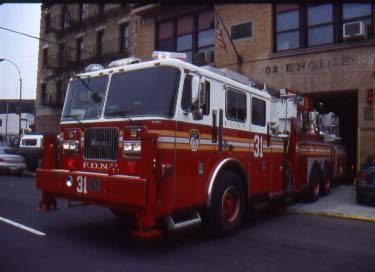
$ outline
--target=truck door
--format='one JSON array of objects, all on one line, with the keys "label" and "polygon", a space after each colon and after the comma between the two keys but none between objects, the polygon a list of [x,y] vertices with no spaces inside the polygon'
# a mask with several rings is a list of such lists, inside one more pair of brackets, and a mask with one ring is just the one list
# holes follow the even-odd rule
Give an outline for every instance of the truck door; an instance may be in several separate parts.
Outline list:
[{"label": "truck door", "polygon": [[252,151],[250,157],[250,194],[268,193],[270,188],[272,154],[268,139],[267,130],[267,121],[269,117],[266,99],[252,95],[250,99],[251,124],[250,128],[251,134],[250,140],[252,143]]},{"label": "truck door", "polygon": [[[176,128],[176,154],[174,207],[177,208],[201,204],[205,196],[204,191],[204,183],[209,173],[207,165],[212,151],[211,141],[212,127],[212,111],[210,111],[210,103],[211,81],[198,75],[190,73],[185,75],[182,94],[181,103],[176,107],[180,109],[178,113]],[[194,101],[194,92],[192,95],[192,88],[200,88],[200,97],[195,97],[200,101]]]}]

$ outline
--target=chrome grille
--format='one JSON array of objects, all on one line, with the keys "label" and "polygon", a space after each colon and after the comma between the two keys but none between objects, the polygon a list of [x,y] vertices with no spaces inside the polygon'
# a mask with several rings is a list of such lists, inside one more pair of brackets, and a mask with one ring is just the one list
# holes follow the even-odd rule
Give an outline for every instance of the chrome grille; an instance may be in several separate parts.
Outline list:
[{"label": "chrome grille", "polygon": [[89,128],[85,130],[84,137],[84,155],[85,159],[102,160],[117,160],[118,156],[118,128]]}]

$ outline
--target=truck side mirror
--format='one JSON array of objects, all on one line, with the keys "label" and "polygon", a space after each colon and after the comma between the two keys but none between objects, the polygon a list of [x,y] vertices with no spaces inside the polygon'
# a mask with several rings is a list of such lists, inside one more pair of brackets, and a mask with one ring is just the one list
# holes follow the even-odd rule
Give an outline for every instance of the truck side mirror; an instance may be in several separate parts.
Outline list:
[{"label": "truck side mirror", "polygon": [[192,78],[192,82],[191,87],[192,88],[191,93],[191,104],[196,107],[199,106],[199,96],[200,82],[200,78],[197,76],[195,76]]},{"label": "truck side mirror", "polygon": [[192,113],[193,120],[202,120],[203,118],[203,112],[202,108],[200,108],[193,110]]}]

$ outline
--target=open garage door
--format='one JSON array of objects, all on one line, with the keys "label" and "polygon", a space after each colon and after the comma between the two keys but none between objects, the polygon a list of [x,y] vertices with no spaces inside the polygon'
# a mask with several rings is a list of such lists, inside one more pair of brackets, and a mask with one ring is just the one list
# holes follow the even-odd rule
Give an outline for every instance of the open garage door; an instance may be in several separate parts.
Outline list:
[{"label": "open garage door", "polygon": [[337,114],[339,118],[340,126],[339,131],[343,142],[347,149],[347,163],[346,167],[347,171],[346,175],[345,182],[351,183],[356,172],[357,158],[357,140],[358,114],[357,91],[353,90],[354,91],[344,91],[322,92],[305,94],[305,95],[314,99],[314,107],[321,113],[326,113],[333,112]]}]

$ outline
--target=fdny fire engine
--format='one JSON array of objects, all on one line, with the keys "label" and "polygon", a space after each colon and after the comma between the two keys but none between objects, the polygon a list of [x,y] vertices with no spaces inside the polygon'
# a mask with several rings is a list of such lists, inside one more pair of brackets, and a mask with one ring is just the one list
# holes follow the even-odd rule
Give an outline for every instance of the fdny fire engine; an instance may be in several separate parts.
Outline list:
[{"label": "fdny fire engine", "polygon": [[153,52],[153,60],[144,62],[134,57],[113,62],[105,69],[99,65],[89,65],[85,72],[72,77],[69,84],[61,119],[59,137],[45,137],[44,154],[41,168],[37,169],[36,186],[42,193],[39,209],[50,210],[56,206],[56,197],[109,207],[117,215],[131,218],[137,223],[133,235],[144,238],[160,235],[164,229],[173,230],[203,223],[213,234],[221,235],[233,232],[239,227],[250,204],[300,195],[309,201],[315,201],[321,196],[329,193],[335,176],[342,175],[345,170],[345,151],[337,142],[337,118],[333,113],[322,115],[312,110],[310,101],[295,93],[287,90],[271,93],[264,88],[258,88],[248,78],[229,70],[210,67],[198,67],[183,60],[184,53]]}]

